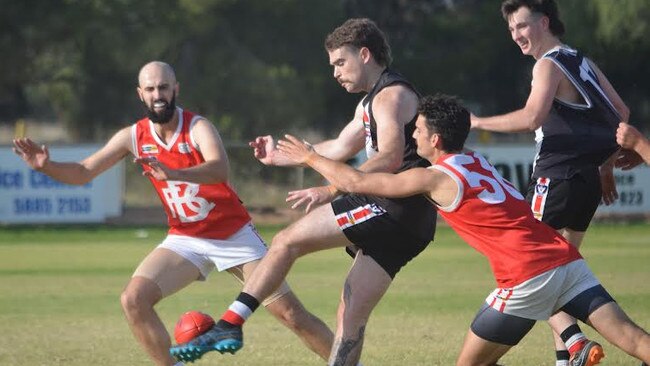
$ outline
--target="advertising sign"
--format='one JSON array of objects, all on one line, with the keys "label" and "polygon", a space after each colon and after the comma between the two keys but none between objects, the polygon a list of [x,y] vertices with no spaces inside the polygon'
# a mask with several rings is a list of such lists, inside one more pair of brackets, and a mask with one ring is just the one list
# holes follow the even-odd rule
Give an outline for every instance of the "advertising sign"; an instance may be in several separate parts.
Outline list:
[{"label": "advertising sign", "polygon": [[[108,217],[121,215],[124,184],[124,163],[122,162],[98,176],[92,181],[82,186],[67,185],[56,181],[43,174],[31,169],[12,151],[11,147],[0,147],[0,222],[13,224],[32,223],[83,223],[102,222]],[[77,145],[73,146],[50,147],[50,158],[55,161],[79,161],[102,147],[97,145]]]}]

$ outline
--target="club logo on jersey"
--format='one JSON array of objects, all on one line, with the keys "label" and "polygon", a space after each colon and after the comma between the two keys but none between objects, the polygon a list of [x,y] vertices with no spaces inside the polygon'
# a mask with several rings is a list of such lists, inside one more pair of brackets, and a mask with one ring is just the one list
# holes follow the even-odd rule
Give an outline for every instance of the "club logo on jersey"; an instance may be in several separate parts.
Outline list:
[{"label": "club logo on jersey", "polygon": [[546,194],[548,190],[548,185],[536,184],[535,188],[536,194],[542,195]]},{"label": "club logo on jersey", "polygon": [[178,149],[180,153],[187,154],[191,152],[191,150],[189,144],[185,143],[179,143],[178,145]]},{"label": "club logo on jersey", "polygon": [[179,219],[182,223],[195,222],[200,221],[206,218],[211,210],[215,207],[215,204],[197,196],[201,185],[192,183],[173,181],[167,181],[167,188],[162,189],[163,196],[173,217]]},{"label": "club logo on jersey", "polygon": [[153,144],[143,144],[141,148],[143,154],[158,154],[158,149],[157,145]]},{"label": "club logo on jersey", "polygon": [[375,203],[371,203],[373,204],[370,204],[370,208],[374,214],[379,215],[386,213],[386,210],[379,206],[378,207]]}]

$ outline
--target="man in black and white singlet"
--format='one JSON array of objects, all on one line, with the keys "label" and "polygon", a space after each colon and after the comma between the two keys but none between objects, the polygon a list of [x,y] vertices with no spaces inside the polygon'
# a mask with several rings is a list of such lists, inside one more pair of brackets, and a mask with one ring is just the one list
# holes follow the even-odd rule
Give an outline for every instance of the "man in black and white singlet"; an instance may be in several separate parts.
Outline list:
[{"label": "man in black and white singlet", "polygon": [[[615,134],[617,123],[629,117],[629,110],[605,76],[595,64],[576,51],[562,44],[560,38],[564,33],[564,26],[559,18],[557,6],[554,0],[504,0],[501,9],[513,40],[520,48],[523,54],[532,56],[536,60],[532,74],[533,78],[529,97],[524,107],[511,113],[489,117],[471,117],[472,128],[501,132],[536,132],[537,151],[531,183],[528,188],[527,197],[536,218],[556,229],[572,244],[579,247],[591,220],[601,200],[606,204],[612,203],[617,197],[613,173],[613,164],[617,149]],[[557,366],[568,365],[568,355],[560,338],[556,334]]]},{"label": "man in black and white singlet", "polygon": [[582,103],[573,103],[554,98],[548,117],[536,131],[537,151],[533,174],[533,178],[545,177],[563,179],[569,179],[583,170],[596,168],[603,164],[618,148],[615,138],[615,131],[622,118],[602,88],[589,60],[576,50],[563,45],[546,53],[542,58],[551,60],[564,74],[579,93],[582,99]]},{"label": "man in black and white singlet", "polygon": [[[298,257],[312,252],[338,247],[346,247],[355,257],[345,282],[337,316],[337,329],[329,361],[331,365],[356,365],[360,359],[366,324],[372,311],[388,288],[398,271],[425,248],[434,237],[436,211],[423,195],[393,199],[355,194],[340,194],[332,185],[289,192],[288,201],[294,201],[293,208],[305,206],[308,214],[275,235],[268,254],[248,280],[245,287],[212,330],[192,341],[183,351],[184,359],[193,360],[220,343],[241,339],[241,326],[257,307],[283,280]],[[350,93],[368,93],[357,106],[354,117],[336,137],[313,145],[314,149],[322,155],[337,161],[348,161],[365,147],[369,158],[358,168],[367,172],[399,172],[413,167],[424,166],[429,163],[417,155],[412,135],[417,114],[418,94],[413,86],[402,77],[388,68],[391,60],[389,46],[381,30],[370,19],[350,19],[327,36],[325,45],[337,82]],[[266,165],[283,166],[296,166],[277,149],[271,136],[261,136],[250,142],[256,158]]]},{"label": "man in black and white singlet", "polygon": [[[379,223],[385,219],[396,220],[401,228],[409,231],[414,238],[420,238],[425,245],[432,239],[435,228],[436,212],[428,207],[429,203],[421,196],[415,196],[397,199],[353,194],[348,194],[332,202],[332,206],[336,215],[339,225],[349,239],[367,255],[374,257],[386,257],[383,261],[378,261],[387,271],[391,277],[395,276],[399,268],[423,249],[422,245],[415,246],[413,252],[407,248],[398,248],[395,244],[401,240],[393,235],[392,227],[387,234],[378,230],[376,226],[385,227],[386,223]],[[374,117],[372,105],[376,97],[381,91],[388,87],[398,85],[403,86],[414,94],[419,96],[417,90],[400,74],[386,67],[371,91],[362,99],[361,104],[363,111],[362,120],[365,133],[365,149],[367,157],[371,159],[379,153],[377,123]],[[430,165],[426,160],[417,155],[417,146],[411,137],[415,128],[415,122],[417,114],[404,125],[404,148],[402,164],[392,172],[397,173],[415,167],[425,167]],[[390,216],[353,227],[346,218],[358,207],[362,207],[369,204],[378,206],[387,212]],[[363,246],[371,237],[373,245]],[[401,258],[394,263],[388,264],[387,262],[395,260]]]}]

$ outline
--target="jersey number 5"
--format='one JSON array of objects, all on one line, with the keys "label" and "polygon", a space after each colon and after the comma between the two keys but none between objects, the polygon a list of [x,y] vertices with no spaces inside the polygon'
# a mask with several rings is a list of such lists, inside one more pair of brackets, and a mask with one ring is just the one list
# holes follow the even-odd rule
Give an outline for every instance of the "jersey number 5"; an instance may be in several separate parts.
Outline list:
[{"label": "jersey number 5", "polygon": [[[483,191],[476,197],[489,204],[498,204],[504,202],[507,194],[518,200],[523,200],[524,198],[519,191],[502,177],[500,175],[493,166],[488,163],[484,157],[465,154],[459,154],[446,159],[445,162],[455,168],[455,170],[464,176],[470,187],[475,188],[484,187]],[[477,172],[468,170],[465,166],[476,163],[477,159],[482,168],[490,172],[492,176],[488,176]]]}]

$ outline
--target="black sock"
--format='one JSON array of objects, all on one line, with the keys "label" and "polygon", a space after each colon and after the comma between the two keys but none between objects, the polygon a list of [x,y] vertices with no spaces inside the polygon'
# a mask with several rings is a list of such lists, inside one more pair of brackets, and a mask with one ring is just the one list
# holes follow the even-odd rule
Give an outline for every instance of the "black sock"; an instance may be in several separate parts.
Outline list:
[{"label": "black sock", "polygon": [[244,292],[240,292],[240,293],[236,299],[236,301],[238,301],[244,304],[253,312],[257,309],[260,304],[260,303],[256,298],[251,295]]},{"label": "black sock", "polygon": [[574,324],[566,328],[560,335],[561,340],[566,343],[570,338],[576,334],[581,333],[582,333],[581,330],[577,324]]},{"label": "black sock", "polygon": [[564,360],[568,361],[570,357],[569,351],[567,350],[556,350],[556,360],[560,361],[564,361]]}]

